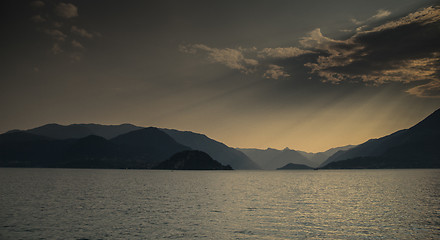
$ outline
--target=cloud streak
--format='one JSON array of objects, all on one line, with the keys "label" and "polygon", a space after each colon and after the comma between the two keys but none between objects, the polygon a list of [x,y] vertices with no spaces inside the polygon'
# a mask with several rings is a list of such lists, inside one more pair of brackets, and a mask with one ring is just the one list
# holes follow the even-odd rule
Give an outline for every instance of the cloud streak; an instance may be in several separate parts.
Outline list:
[{"label": "cloud streak", "polygon": [[59,30],[57,29],[46,29],[45,32],[47,35],[51,36],[54,40],[59,41],[65,41],[65,40],[67,37],[67,35]]},{"label": "cloud streak", "polygon": [[37,23],[41,23],[46,21],[46,19],[42,17],[42,16],[38,14],[39,15],[35,15],[30,19],[34,22]]},{"label": "cloud streak", "polygon": [[351,19],[351,22],[357,25],[362,25],[366,23],[382,19],[387,17],[391,15],[391,11],[382,9],[379,9],[376,13],[376,14],[367,19],[363,21],[358,20],[354,18]]},{"label": "cloud streak", "polygon": [[235,49],[227,48],[223,49],[213,48],[203,44],[193,44],[195,45],[181,46],[179,50],[185,53],[190,53],[194,54],[200,51],[207,53],[208,59],[210,62],[223,64],[229,68],[239,70],[245,73],[252,72],[254,66],[258,65],[258,61],[250,58],[246,58],[243,54],[243,49]]},{"label": "cloud streak", "polygon": [[194,44],[192,45],[180,45],[179,50],[184,53],[191,54],[196,54],[200,52],[207,54],[207,59],[212,63],[219,63],[231,69],[238,70],[241,72],[246,74],[260,72],[262,77],[270,79],[276,79],[289,77],[290,75],[283,70],[283,67],[270,63],[274,60],[294,58],[299,56],[313,52],[309,50],[305,50],[294,47],[280,48],[282,47],[274,48],[265,48],[259,51],[256,47],[250,48],[242,48],[240,47],[235,49],[229,48],[220,49],[207,46],[203,44]]},{"label": "cloud streak", "polygon": [[389,16],[390,14],[391,16],[391,12],[387,10],[381,9],[379,9],[375,15],[371,17],[371,19],[375,19],[375,20],[384,18]]},{"label": "cloud streak", "polygon": [[60,17],[68,19],[70,18],[77,17],[78,15],[78,8],[74,5],[70,3],[60,3],[56,6],[55,11],[55,13]]},{"label": "cloud streak", "polygon": [[76,34],[82,37],[91,39],[92,38],[94,37],[92,33],[90,33],[87,31],[85,29],[74,26],[71,27],[71,32]]},{"label": "cloud streak", "polygon": [[84,49],[84,46],[79,42],[75,40],[71,40],[73,41],[71,43],[73,47],[80,49]]},{"label": "cloud streak", "polygon": [[314,52],[308,50],[304,50],[296,47],[291,47],[283,48],[279,47],[277,48],[264,48],[263,50],[259,51],[258,56],[260,58],[264,58],[268,57],[273,58],[290,58],[299,56],[305,54]]}]

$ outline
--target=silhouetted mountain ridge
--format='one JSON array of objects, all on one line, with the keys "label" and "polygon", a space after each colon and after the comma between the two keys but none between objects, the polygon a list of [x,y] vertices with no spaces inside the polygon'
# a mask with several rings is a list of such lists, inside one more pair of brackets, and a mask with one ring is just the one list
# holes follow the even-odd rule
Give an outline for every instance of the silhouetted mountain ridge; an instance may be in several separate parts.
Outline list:
[{"label": "silhouetted mountain ridge", "polygon": [[56,139],[60,139],[81,138],[86,137],[90,135],[95,135],[103,137],[107,139],[113,138],[121,134],[127,133],[136,130],[143,128],[129,124],[113,125],[85,124],[73,124],[65,126],[53,123],[51,124],[47,124],[40,127],[34,128],[25,131],[27,132]]},{"label": "silhouetted mountain ridge", "polygon": [[241,152],[235,149],[231,148],[226,145],[222,143],[209,138],[205,135],[188,131],[181,131],[170,129],[160,129],[169,135],[173,138],[178,142],[187,146],[195,150],[199,150],[208,153],[211,157],[215,159],[224,165],[229,165],[236,169],[261,169],[258,165],[247,156]]},{"label": "silhouetted mountain ridge", "polygon": [[[169,158],[174,154],[179,152],[194,149],[183,143],[187,142],[197,150],[206,151],[216,157],[222,164],[231,165],[238,169],[256,169],[260,168],[255,163],[242,153],[223,144],[209,138],[204,135],[191,132],[184,132],[176,130],[163,130],[153,127],[143,128],[128,124],[120,125],[74,124],[66,126],[55,124],[48,124],[43,126],[24,131],[14,130],[0,135],[0,166],[54,167],[103,168],[149,168]],[[124,132],[111,139],[105,138],[120,132]]]},{"label": "silhouetted mountain ridge", "polygon": [[291,149],[287,148],[280,150],[269,148],[265,150],[259,149],[253,149],[237,148],[264,169],[274,170],[283,166],[289,163],[302,164],[310,166],[318,166],[296,151]]},{"label": "silhouetted mountain ridge", "polygon": [[320,165],[321,164],[337,152],[343,150],[347,150],[352,148],[356,146],[357,145],[347,145],[345,146],[332,148],[327,150],[323,152],[312,153],[308,152],[301,151],[297,150],[299,153],[308,159],[313,162],[315,167]]},{"label": "silhouetted mountain ridge", "polygon": [[157,128],[152,127],[148,127],[123,134],[111,139],[111,143],[112,142],[120,146],[130,159],[135,159],[147,161],[153,164],[156,164],[170,157],[174,154],[181,151],[190,150],[190,148],[179,143],[172,138],[167,134]]},{"label": "silhouetted mountain ridge", "polygon": [[408,130],[401,130],[382,138],[376,139],[371,139],[366,142],[355,147],[351,149],[343,151],[343,150],[337,152],[320,165],[320,166],[324,166],[331,162],[358,157],[367,156],[377,156],[382,154],[389,148],[401,144]]},{"label": "silhouetted mountain ridge", "polygon": [[440,109],[439,109],[414,126],[408,129],[401,130],[387,136],[377,139],[372,139],[352,149],[342,152],[338,152],[323,163],[321,167],[326,168],[436,168],[440,167]]}]

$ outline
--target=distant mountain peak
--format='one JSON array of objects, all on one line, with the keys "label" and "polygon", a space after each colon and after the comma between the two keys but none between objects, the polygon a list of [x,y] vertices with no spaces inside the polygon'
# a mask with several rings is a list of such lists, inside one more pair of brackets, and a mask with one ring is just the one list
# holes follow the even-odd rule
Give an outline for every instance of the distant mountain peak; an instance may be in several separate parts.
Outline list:
[{"label": "distant mountain peak", "polygon": [[238,149],[241,151],[254,161],[264,169],[268,169],[273,170],[281,167],[289,163],[303,164],[308,165],[317,166],[317,164],[311,161],[298,152],[294,150],[287,148],[280,150],[275,149],[271,148],[267,148],[266,150],[258,149]]},{"label": "distant mountain peak", "polygon": [[280,151],[277,149],[268,147],[266,150],[273,151]]}]

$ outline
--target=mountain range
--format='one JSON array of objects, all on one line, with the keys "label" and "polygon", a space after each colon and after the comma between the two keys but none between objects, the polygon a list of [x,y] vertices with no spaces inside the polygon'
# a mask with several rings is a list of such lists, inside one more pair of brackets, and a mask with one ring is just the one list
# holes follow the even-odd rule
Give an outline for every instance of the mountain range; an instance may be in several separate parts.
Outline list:
[{"label": "mountain range", "polygon": [[329,149],[323,152],[313,153],[301,151],[297,150],[298,154],[299,153],[314,163],[315,164],[311,166],[318,166],[321,164],[337,152],[343,150],[343,151],[346,150],[350,149],[356,146],[357,145],[345,145],[347,146],[338,147]]},{"label": "mountain range", "polygon": [[440,168],[440,108],[419,123],[408,129],[401,130],[381,138],[368,140],[368,141],[355,147],[345,151],[338,151],[321,164],[320,168]]},{"label": "mountain range", "polygon": [[269,170],[274,170],[278,168],[282,167],[289,163],[302,164],[304,165],[316,167],[317,165],[298,152],[294,150],[287,148],[280,150],[269,148],[264,150],[260,149],[246,149],[238,149],[248,156],[251,159],[259,165],[262,169]]},{"label": "mountain range", "polygon": [[349,145],[341,147],[332,148],[324,152],[313,153],[295,150],[287,148],[280,150],[275,149],[271,148],[263,149],[241,148],[237,148],[264,169],[268,170],[272,170],[280,168],[290,163],[295,164],[299,164],[308,166],[314,168],[318,167],[322,163],[335,153],[341,150],[347,150],[354,147],[354,145]]},{"label": "mountain range", "polygon": [[122,134],[143,128],[131,124],[111,125],[89,124],[72,124],[67,126],[56,124],[48,124],[35,128],[27,130],[25,131],[27,132],[56,139],[62,139],[81,138],[86,137],[90,135],[95,135],[100,136],[107,139],[110,139]]},{"label": "mountain range", "polygon": [[219,162],[224,165],[229,165],[236,169],[260,169],[260,166],[243,153],[222,143],[209,138],[202,134],[186,131],[180,131],[172,129],[160,129],[162,130],[178,142],[195,150],[199,150],[208,153],[211,157]]},{"label": "mountain range", "polygon": [[[440,108],[417,124],[410,128],[401,130],[384,137],[376,139],[371,139],[364,143],[356,146],[351,145],[330,149],[324,152],[314,153],[293,150],[288,148],[281,150],[269,148],[264,150],[260,149],[235,149],[199,133],[169,129],[162,129],[151,127],[144,128],[129,124],[115,125],[83,124],[74,124],[66,126],[55,124],[50,124],[27,130],[13,130],[0,135],[0,167],[64,167],[87,168],[152,168],[171,158],[178,153],[196,150],[203,154],[188,154],[199,159],[212,159],[225,166],[229,165],[235,169],[277,169],[290,164],[295,168],[298,164],[323,169],[358,168],[436,168],[440,167]],[[178,163],[182,158],[174,158]]]},{"label": "mountain range", "polygon": [[177,152],[188,150],[197,150],[204,151],[222,164],[231,166],[235,169],[259,169],[259,166],[242,153],[221,143],[209,138],[204,135],[186,131],[186,132],[171,129],[143,128],[129,124],[115,125],[81,124],[74,124],[66,126],[55,124],[49,124],[24,131],[14,130],[0,135],[0,166],[55,167],[128,168],[150,168],[167,159]]}]

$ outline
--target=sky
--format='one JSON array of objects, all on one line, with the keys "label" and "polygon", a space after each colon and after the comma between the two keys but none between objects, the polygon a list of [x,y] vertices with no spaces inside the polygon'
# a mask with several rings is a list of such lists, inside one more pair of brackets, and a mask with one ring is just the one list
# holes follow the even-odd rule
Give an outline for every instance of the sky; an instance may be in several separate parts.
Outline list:
[{"label": "sky", "polygon": [[233,147],[252,148],[286,148],[314,152],[324,151],[330,148],[352,144],[359,144],[369,139],[381,137],[412,126],[440,107],[440,1],[412,0],[387,0],[236,1],[141,1],[87,0],[55,1],[44,0],[20,1],[8,0],[2,2],[1,15],[0,132],[16,129],[28,129],[51,123],[65,124],[82,123],[116,124],[131,123],[140,126],[151,126],[198,132]]}]

